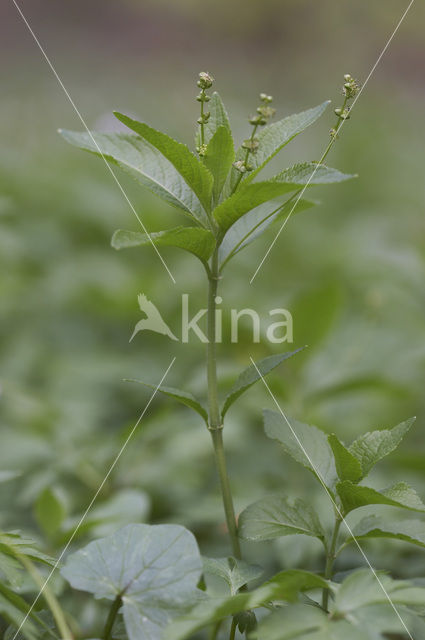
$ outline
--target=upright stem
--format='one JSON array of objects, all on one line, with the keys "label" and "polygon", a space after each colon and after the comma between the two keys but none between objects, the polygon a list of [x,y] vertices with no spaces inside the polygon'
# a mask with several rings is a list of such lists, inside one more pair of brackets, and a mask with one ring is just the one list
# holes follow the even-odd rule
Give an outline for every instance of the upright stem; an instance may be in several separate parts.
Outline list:
[{"label": "upright stem", "polygon": [[[342,521],[341,516],[337,514],[335,517],[334,527],[330,544],[327,550],[325,572],[324,577],[328,580],[332,579],[333,573],[333,569],[334,563],[336,556],[336,548],[338,537],[339,532]],[[324,610],[328,610],[329,593],[329,589],[324,589],[322,599],[322,606]]]},{"label": "upright stem", "polygon": [[103,636],[103,640],[110,640],[113,627],[116,617],[120,608],[122,604],[122,599],[119,594],[115,599],[110,609],[108,617],[105,626]]},{"label": "upright stem", "polygon": [[208,276],[209,280],[207,323],[208,344],[207,349],[207,370],[208,392],[209,426],[214,448],[216,466],[219,477],[223,503],[228,531],[231,542],[233,554],[237,559],[241,559],[241,554],[232,495],[229,480],[224,449],[222,432],[223,428],[219,407],[216,356],[216,298],[218,287],[219,274],[218,261],[218,246],[212,258],[211,269]]}]

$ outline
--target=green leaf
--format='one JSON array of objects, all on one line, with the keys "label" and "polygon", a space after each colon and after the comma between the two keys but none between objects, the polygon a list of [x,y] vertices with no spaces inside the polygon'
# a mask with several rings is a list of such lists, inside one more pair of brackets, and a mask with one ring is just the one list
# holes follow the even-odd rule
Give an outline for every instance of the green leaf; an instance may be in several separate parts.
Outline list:
[{"label": "green leaf", "polygon": [[291,602],[295,601],[299,592],[326,587],[330,585],[320,576],[304,571],[290,570],[281,572],[260,587],[250,592],[240,594],[226,598],[211,598],[197,606],[188,614],[174,621],[166,630],[163,636],[164,640],[183,640],[191,636],[197,631],[210,624],[217,622],[240,612],[257,608],[273,600],[283,600]]},{"label": "green leaf", "polygon": [[121,122],[134,131],[155,148],[172,164],[185,181],[188,186],[197,196],[207,213],[211,210],[211,202],[212,186],[213,182],[211,174],[186,145],[178,142],[164,133],[156,130],[144,123],[138,121],[118,112],[113,113]]},{"label": "green leaf", "polygon": [[263,181],[250,184],[244,184],[231,196],[225,200],[214,209],[213,215],[223,233],[227,231],[233,224],[245,214],[260,205],[276,198],[297,188],[297,186],[288,184],[268,181]]},{"label": "green leaf", "polygon": [[232,557],[222,558],[211,558],[203,557],[203,564],[204,572],[217,576],[224,580],[230,588],[231,595],[236,595],[239,589],[246,584],[259,578],[263,573],[263,569],[257,565],[251,565],[241,560],[238,560]]},{"label": "green leaf", "polygon": [[[373,515],[364,518],[354,527],[353,532],[356,539],[379,538],[390,538],[405,541],[421,547],[425,547],[425,523],[419,520],[389,521]],[[351,542],[352,537],[345,542],[344,547]]]},{"label": "green leaf", "polygon": [[124,133],[115,133],[107,134],[92,132],[91,134],[60,130],[61,135],[72,145],[95,154],[117,165],[128,173],[140,183],[171,205],[177,208],[196,222],[208,227],[210,223],[199,199],[180,174],[159,150],[138,136]]},{"label": "green leaf", "polygon": [[362,468],[358,459],[353,455],[350,452],[340,441],[335,434],[332,434],[327,438],[334,455],[337,473],[340,480],[348,480],[355,483],[359,482],[362,478]]},{"label": "green leaf", "polygon": [[[220,96],[217,92],[214,91],[208,104],[208,110],[210,114],[208,121],[204,126],[204,143],[208,144],[216,132],[219,127],[224,126],[231,135],[231,129],[227,112]],[[199,147],[201,143],[200,138],[200,128],[199,126],[196,137],[196,146]]]},{"label": "green leaf", "polygon": [[37,522],[42,530],[49,536],[52,536],[58,532],[66,516],[66,510],[62,500],[55,490],[48,487],[46,487],[39,495],[35,504],[35,515]]},{"label": "green leaf", "polygon": [[348,180],[357,177],[355,174],[345,174],[337,170],[315,162],[302,162],[294,165],[282,171],[273,177],[271,181],[281,182],[293,185],[294,188],[306,185],[315,185],[336,183]]},{"label": "green leaf", "polygon": [[195,410],[204,420],[208,426],[208,414],[204,408],[192,394],[175,388],[163,386],[157,387],[156,386],[137,379],[126,379],[126,381],[138,383],[152,389],[157,389],[157,391],[162,393]]},{"label": "green leaf", "polygon": [[239,535],[243,538],[258,541],[262,541],[289,535],[302,534],[318,538],[323,541],[326,536],[316,512],[312,507],[300,499],[290,500],[285,495],[276,495],[261,499],[246,508],[239,517],[238,526]]},{"label": "green leaf", "polygon": [[219,126],[208,144],[203,160],[204,164],[210,172],[213,178],[213,188],[212,195],[214,204],[218,202],[228,174],[234,160],[234,151],[233,140],[229,129],[224,126]]},{"label": "green leaf", "polygon": [[281,414],[266,409],[264,415],[265,432],[267,436],[278,441],[289,455],[309,470],[332,491],[337,478],[334,457],[325,433],[314,426],[304,424],[288,417],[289,425]]},{"label": "green leaf", "polygon": [[400,507],[415,511],[425,512],[425,506],[415,491],[406,483],[400,482],[382,491],[378,491],[372,488],[360,485],[356,485],[349,481],[344,481],[337,484],[337,491],[342,503],[345,513],[361,507],[373,504],[379,504]]},{"label": "green leaf", "polygon": [[293,356],[304,348],[304,346],[294,351],[276,355],[269,356],[256,363],[255,367],[253,363],[241,373],[231,388],[225,399],[222,410],[222,418],[226,414],[231,405],[246,391],[259,380],[270,372],[285,360]]},{"label": "green leaf", "polygon": [[337,591],[332,609],[333,614],[347,615],[361,607],[377,603],[388,603],[388,595],[394,604],[403,604],[425,606],[425,588],[417,587],[412,587],[409,582],[390,579],[390,577],[380,572],[377,574],[379,577],[379,582],[374,574],[368,569],[360,569],[350,574],[343,582]]},{"label": "green leaf", "polygon": [[362,466],[363,472],[363,478],[367,475],[376,463],[395,450],[410,429],[416,418],[414,417],[399,424],[391,429],[378,430],[364,434],[357,439],[350,445],[349,450],[359,461]]},{"label": "green leaf", "polygon": [[[30,618],[37,619],[37,616],[29,613],[30,608],[26,601],[20,596],[15,593],[4,584],[0,583],[0,614],[7,622],[15,627],[15,631],[26,620],[21,629],[22,636],[30,640],[39,640],[40,636],[37,628]],[[27,613],[29,618],[25,620]]]},{"label": "green leaf", "polygon": [[[312,124],[322,115],[329,103],[329,100],[319,105],[300,113],[291,115],[281,120],[264,127],[257,136],[259,144],[256,154],[251,154],[250,161],[254,169],[244,180],[249,183],[269,161],[287,144],[296,136]],[[227,193],[232,192],[239,177],[239,173],[234,167],[230,175]],[[243,160],[247,151],[240,147],[236,155],[236,160]]]},{"label": "green leaf", "polygon": [[301,634],[318,630],[322,625],[326,623],[327,615],[320,608],[304,604],[295,604],[289,607],[281,607],[259,621],[258,626],[251,635],[254,638],[273,640],[291,640],[294,638],[299,638]]},{"label": "green leaf", "polygon": [[97,540],[70,556],[61,572],[74,588],[92,593],[99,599],[115,600],[118,596],[122,596],[122,610],[126,630],[130,640],[138,640],[142,637],[148,640],[160,640],[164,628],[179,612],[184,610],[193,603],[198,593],[196,586],[202,572],[202,562],[194,536],[186,529],[178,525],[155,525],[133,524],[125,527],[109,537]]},{"label": "green leaf", "polygon": [[273,223],[286,218],[289,214],[294,215],[309,208],[315,206],[316,202],[304,199],[299,199],[294,209],[295,202],[292,200],[287,201],[277,209],[269,203],[261,205],[244,215],[235,222],[226,233],[219,249],[219,256],[221,267],[231,258],[261,235]]},{"label": "green leaf", "polygon": [[[198,257],[201,261],[206,262],[212,254],[215,244],[215,239],[212,233],[206,229],[198,227],[185,227],[181,226],[176,228],[159,232],[149,233],[150,237],[155,245],[162,245],[178,247],[187,251]],[[151,241],[148,235],[144,233],[118,229],[113,235],[111,242],[112,247],[118,250],[131,247],[150,245]]]}]

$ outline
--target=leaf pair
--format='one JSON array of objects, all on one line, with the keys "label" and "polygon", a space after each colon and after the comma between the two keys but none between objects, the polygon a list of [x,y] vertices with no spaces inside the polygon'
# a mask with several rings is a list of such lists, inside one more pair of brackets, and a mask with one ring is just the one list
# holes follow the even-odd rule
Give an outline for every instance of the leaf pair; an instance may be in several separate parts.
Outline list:
[{"label": "leaf pair", "polygon": [[[246,391],[258,381],[269,373],[285,360],[302,350],[297,348],[297,350],[267,357],[258,362],[255,366],[251,365],[244,370],[237,379],[229,391],[224,401],[221,413],[222,419],[234,402]],[[163,386],[157,387],[154,385],[138,380],[133,379],[127,381],[136,382],[150,388],[154,389],[166,395],[191,408],[201,416],[208,427],[208,415],[206,410],[200,402],[190,393],[179,389]]]}]

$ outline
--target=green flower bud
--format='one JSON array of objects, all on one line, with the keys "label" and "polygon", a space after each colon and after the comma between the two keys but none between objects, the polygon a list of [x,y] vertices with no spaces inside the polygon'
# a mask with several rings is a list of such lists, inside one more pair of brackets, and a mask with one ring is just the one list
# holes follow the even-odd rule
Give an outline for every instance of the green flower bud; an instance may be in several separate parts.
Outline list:
[{"label": "green flower bud", "polygon": [[241,173],[243,174],[244,173],[247,171],[245,164],[246,163],[241,160],[237,161],[236,160],[233,164],[233,167]]},{"label": "green flower bud", "polygon": [[211,98],[209,96],[204,93],[200,93],[196,98],[198,102],[209,102]]},{"label": "green flower bud", "polygon": [[270,103],[273,101],[273,97],[264,93],[261,93],[260,96],[260,100],[265,103]]},{"label": "green flower bud", "polygon": [[205,144],[197,148],[197,150],[200,156],[203,157],[206,155],[207,147],[207,145]]},{"label": "green flower bud", "polygon": [[248,139],[243,142],[242,147],[249,150],[251,153],[255,153],[257,150],[259,146],[259,140],[256,138],[252,139]]},{"label": "green flower bud", "polygon": [[266,124],[267,120],[260,114],[256,115],[249,118],[249,123],[253,125],[262,126]]},{"label": "green flower bud", "polygon": [[214,79],[208,72],[200,72],[199,75],[199,79],[197,83],[197,86],[204,90],[209,88],[212,86]]},{"label": "green flower bud", "polygon": [[343,120],[348,120],[350,117],[349,110],[348,108],[344,109],[338,108],[334,111],[339,118]]},{"label": "green flower bud", "polygon": [[269,106],[262,106],[257,108],[257,112],[261,115],[266,119],[272,118],[276,111],[275,109]]}]

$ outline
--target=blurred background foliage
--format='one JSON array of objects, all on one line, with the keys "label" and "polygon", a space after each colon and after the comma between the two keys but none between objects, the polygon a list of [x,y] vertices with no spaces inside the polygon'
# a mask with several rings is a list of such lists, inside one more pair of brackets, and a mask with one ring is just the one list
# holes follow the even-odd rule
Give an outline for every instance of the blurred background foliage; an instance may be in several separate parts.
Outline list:
[{"label": "blurred background foliage", "polygon": [[[181,293],[190,293],[193,309],[205,304],[205,280],[194,258],[171,249],[162,251],[178,282],[174,286],[151,248],[118,253],[109,247],[114,229],[139,227],[103,162],[66,145],[55,130],[83,128],[10,1],[0,6],[0,81],[0,271],[1,367],[0,526],[32,533],[51,554],[58,554],[72,526],[85,509],[149,397],[149,392],[122,379],[134,377],[157,383],[174,355],[177,359],[166,382],[205,396],[204,347],[195,341],[185,346],[153,334],[140,334],[128,344],[134,324],[140,319],[136,297],[142,291],[156,303],[174,331],[179,332]],[[397,478],[410,480],[424,498],[425,452],[425,345],[424,336],[425,230],[423,177],[424,159],[424,5],[416,3],[367,87],[329,158],[329,165],[360,175],[357,180],[314,192],[322,206],[292,218],[252,285],[248,282],[273,237],[272,230],[230,264],[222,283],[223,309],[253,307],[267,319],[268,310],[285,305],[294,316],[294,346],[309,344],[309,348],[280,367],[270,380],[284,410],[302,421],[311,422],[349,442],[359,433],[393,424],[417,414],[417,424],[401,449],[374,477],[381,487]],[[64,2],[22,0],[21,6],[90,128],[114,130],[113,108],[129,113],[192,145],[197,115],[196,76],[201,69],[210,71],[227,106],[238,142],[250,131],[245,117],[255,108],[259,90],[273,94],[278,118],[331,98],[337,107],[344,72],[363,81],[405,8],[406,1],[265,0],[261,2],[176,0]],[[208,433],[194,415],[162,397],[156,399],[108,481],[76,544],[127,521],[178,522],[194,529],[204,554],[225,554],[228,548]],[[259,384],[230,412],[225,434],[237,511],[267,492],[280,490],[302,498],[314,492],[312,479],[297,468],[262,434],[261,409],[272,402]],[[274,545],[247,545],[246,555],[272,569],[288,566],[318,567],[321,559],[314,541],[294,545],[290,537]],[[367,546],[373,563],[401,576],[425,572],[423,551],[381,541]],[[120,173],[120,180],[149,231],[184,223],[178,214]],[[297,139],[274,161],[274,168],[320,157],[334,119],[330,108],[317,125]],[[223,390],[249,361],[279,351],[267,343],[253,344],[248,329],[237,346],[225,344],[220,351]],[[89,629],[94,617],[88,604],[79,621]],[[362,562],[353,549],[340,568]],[[326,496],[316,495],[326,520]]]}]

